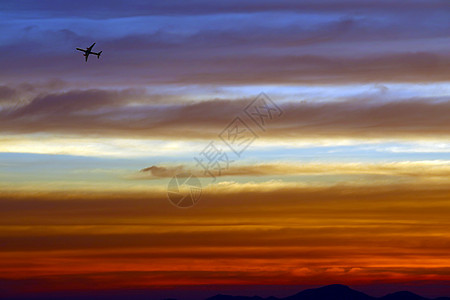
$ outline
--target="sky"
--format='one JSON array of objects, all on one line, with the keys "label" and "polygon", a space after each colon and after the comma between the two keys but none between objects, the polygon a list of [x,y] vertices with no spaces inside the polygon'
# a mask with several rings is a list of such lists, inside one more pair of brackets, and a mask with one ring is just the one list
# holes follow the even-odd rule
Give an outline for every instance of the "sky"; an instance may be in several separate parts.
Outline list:
[{"label": "sky", "polygon": [[[102,1],[4,1],[0,1],[0,128],[0,293],[9,297],[25,297],[55,293],[92,295],[102,292],[148,291],[155,300],[167,297],[195,299],[225,292],[238,294],[287,296],[304,288],[341,283],[377,296],[399,290],[409,290],[428,297],[450,296],[450,188],[450,3],[446,1],[355,1],[265,1]],[[171,185],[182,174],[192,175],[201,193],[185,208],[172,202]],[[101,57],[90,56],[88,62],[76,48],[86,48],[95,42],[94,51],[103,51]]]}]

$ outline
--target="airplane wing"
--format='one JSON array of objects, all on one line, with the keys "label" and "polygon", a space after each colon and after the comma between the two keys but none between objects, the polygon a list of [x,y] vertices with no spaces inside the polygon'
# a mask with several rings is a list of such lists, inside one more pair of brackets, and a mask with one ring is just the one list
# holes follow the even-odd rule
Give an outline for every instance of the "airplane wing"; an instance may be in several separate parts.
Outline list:
[{"label": "airplane wing", "polygon": [[94,46],[96,43],[94,43],[89,47],[88,46],[87,51],[91,51],[91,50]]},{"label": "airplane wing", "polygon": [[77,48],[75,49],[81,51],[86,52],[86,50],[85,49]]}]

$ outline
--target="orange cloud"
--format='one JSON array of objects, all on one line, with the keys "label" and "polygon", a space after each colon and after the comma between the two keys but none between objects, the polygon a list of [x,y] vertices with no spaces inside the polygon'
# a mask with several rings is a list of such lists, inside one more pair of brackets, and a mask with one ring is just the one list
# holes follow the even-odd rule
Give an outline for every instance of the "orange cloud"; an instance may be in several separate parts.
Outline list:
[{"label": "orange cloud", "polygon": [[[440,177],[446,179],[450,177],[450,162],[446,161],[407,161],[405,162],[379,163],[304,163],[286,162],[268,163],[247,165],[235,164],[223,169],[217,176],[286,176],[311,174],[320,175],[337,174],[341,175],[348,174],[396,176],[431,178],[436,177]],[[201,169],[190,168],[180,165],[175,166],[153,166],[142,169],[135,177],[137,179],[146,179],[169,178],[181,173],[189,172],[198,177],[206,177],[210,176]]]},{"label": "orange cloud", "polygon": [[38,279],[43,281],[41,287],[60,282],[63,288],[87,288],[95,282],[100,287],[160,286],[178,284],[295,284],[300,280],[313,284],[339,281],[344,274],[348,283],[360,283],[423,280],[448,281],[449,262],[447,245],[450,240],[448,233],[450,206],[448,199],[450,192],[445,186],[416,185],[412,186],[392,186],[360,187],[340,186],[321,188],[284,187],[269,191],[245,189],[237,193],[232,190],[206,191],[198,205],[188,211],[172,208],[164,193],[53,193],[30,195],[18,193],[2,193],[0,204],[0,236],[2,241],[0,267],[4,279]]}]

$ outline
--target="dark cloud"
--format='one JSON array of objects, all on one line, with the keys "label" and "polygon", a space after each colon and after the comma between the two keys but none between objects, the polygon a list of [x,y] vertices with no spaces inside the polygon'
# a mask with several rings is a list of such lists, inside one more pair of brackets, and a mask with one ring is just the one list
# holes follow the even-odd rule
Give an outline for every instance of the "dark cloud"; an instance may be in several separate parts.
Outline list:
[{"label": "dark cloud", "polygon": [[83,111],[88,112],[94,112],[98,109],[106,107],[106,108],[111,109],[117,106],[122,106],[127,104],[126,100],[132,102],[135,95],[136,97],[135,91],[131,90],[118,91],[94,90],[89,90],[85,91],[72,91],[61,94],[53,94],[37,97],[27,105],[16,110],[14,114],[18,117],[33,115],[37,116],[42,115],[46,116],[53,115],[63,115],[76,114]]},{"label": "dark cloud", "polygon": [[92,18],[102,18],[149,15],[192,15],[238,13],[273,12],[343,12],[379,11],[384,12],[427,11],[433,11],[448,8],[448,4],[443,0],[425,1],[410,1],[406,4],[402,1],[360,1],[350,0],[336,2],[328,0],[314,1],[304,1],[298,2],[286,0],[276,1],[240,1],[234,0],[223,2],[213,2],[202,0],[196,0],[187,2],[181,1],[152,1],[136,0],[125,2],[116,0],[112,1],[99,1],[91,2],[84,0],[73,2],[62,2],[54,0],[42,2],[23,1],[19,4],[14,1],[3,1],[0,7],[3,11],[24,12],[32,11],[42,17],[53,16],[61,17],[66,16],[82,16]]},{"label": "dark cloud", "polygon": [[[243,115],[243,110],[251,99],[223,100],[213,100],[198,102],[184,100],[163,102],[164,96],[160,95],[155,96],[147,95],[141,90],[75,90],[64,93],[43,95],[37,97],[29,103],[18,108],[0,111],[0,131],[4,133],[33,133],[42,132],[81,135],[85,134],[124,137],[175,138],[179,139],[214,138],[238,115]],[[285,113],[282,117],[272,120],[268,131],[263,137],[270,138],[347,137],[371,138],[390,137],[435,137],[448,135],[450,106],[448,99],[438,99],[434,101],[430,99],[413,99],[400,101],[384,102],[379,99],[367,99],[362,98],[339,102],[317,103],[310,102],[284,103],[281,107]]]},{"label": "dark cloud", "polygon": [[5,86],[0,86],[0,104],[5,102],[8,103],[14,101],[18,93],[15,89]]},{"label": "dark cloud", "polygon": [[149,173],[153,176],[160,177],[172,177],[176,175],[185,171],[183,166],[165,167],[151,166],[140,170],[140,172],[145,173]]},{"label": "dark cloud", "polygon": [[[165,25],[148,19],[122,24],[120,20],[111,21],[114,28],[126,28],[109,33],[102,24],[95,24],[101,28],[93,33],[84,28],[92,25],[87,20],[79,20],[80,26],[58,23],[55,27],[40,25],[29,26],[25,18],[23,28],[0,47],[0,51],[9,55],[0,57],[0,63],[7,72],[0,72],[0,80],[34,80],[41,77],[57,77],[69,80],[84,80],[94,83],[126,84],[167,83],[192,84],[308,84],[370,82],[428,82],[449,80],[449,59],[445,44],[449,27],[445,11],[438,9],[444,2],[436,1],[425,4],[421,2],[408,3],[407,7],[399,2],[372,2],[357,6],[354,2],[342,3],[331,2],[298,4],[287,2],[276,4],[269,2],[255,4],[241,3],[200,5],[202,1],[189,5],[179,2],[168,4],[149,4],[175,10],[179,7],[212,10],[225,7],[267,9],[285,6],[313,7],[326,11],[333,7],[342,7],[341,17],[331,17],[327,12],[320,16],[308,15],[309,10],[302,10],[304,15],[283,14],[274,16],[272,23],[251,14],[230,20],[229,25],[219,21],[200,19],[198,27],[186,18]],[[392,16],[368,16],[360,12],[381,7],[393,10],[402,6],[403,10],[423,13],[427,8],[436,10],[422,19],[414,14],[404,14]],[[85,65],[82,56],[74,48],[90,45],[93,41],[97,42],[97,49],[105,51],[101,61],[94,60]],[[72,11],[69,6],[55,5],[55,11],[59,11],[58,7]],[[144,11],[148,4],[138,2],[138,7]],[[8,9],[15,9],[12,3]],[[348,13],[355,10],[360,13]],[[149,31],[143,30],[148,25]]]},{"label": "dark cloud", "polygon": [[[134,51],[127,49],[116,51],[112,49],[100,61],[94,60],[87,63],[95,66],[85,64],[82,56],[74,52],[73,47],[61,54],[39,54],[30,56],[26,53],[2,63],[9,70],[8,74],[0,74],[4,80],[34,80],[41,75],[45,78],[51,78],[62,72],[64,80],[86,81],[86,85],[102,84],[119,85],[167,84],[242,85],[271,84],[330,84],[407,82],[414,83],[447,82],[450,78],[450,55],[428,52],[409,52],[366,55],[354,49],[349,49],[346,54],[340,55],[335,52],[326,55],[301,53],[295,54],[291,53],[279,54],[277,50],[269,50],[264,47],[252,54],[252,48],[261,46],[256,42],[234,50],[229,45],[217,50],[212,48],[221,46],[210,44],[204,47],[194,44],[173,46],[161,45],[140,47],[135,45],[138,50]],[[320,42],[315,38],[298,42],[313,43]],[[24,71],[25,64],[28,69]]]},{"label": "dark cloud", "polygon": [[262,56],[230,57],[216,60],[214,64],[203,64],[199,60],[200,65],[208,65],[209,67],[192,74],[183,74],[181,71],[175,83],[244,84],[328,84],[332,83],[337,84],[382,82],[444,82],[450,80],[450,56],[427,53],[404,53],[400,54],[365,57],[342,58],[307,55],[299,56],[287,55],[282,57]]}]

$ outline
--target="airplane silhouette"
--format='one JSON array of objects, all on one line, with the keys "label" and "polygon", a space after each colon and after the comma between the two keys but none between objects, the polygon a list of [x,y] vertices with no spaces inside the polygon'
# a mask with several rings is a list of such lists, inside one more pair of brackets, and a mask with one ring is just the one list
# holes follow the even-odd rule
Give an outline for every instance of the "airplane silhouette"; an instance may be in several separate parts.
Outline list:
[{"label": "airplane silhouette", "polygon": [[100,54],[103,52],[101,51],[97,53],[91,51],[95,44],[94,42],[91,46],[86,49],[76,48],[76,50],[82,51],[85,53],[83,54],[85,57],[85,61],[87,62],[89,55],[90,54],[97,55],[97,56],[99,60]]}]

